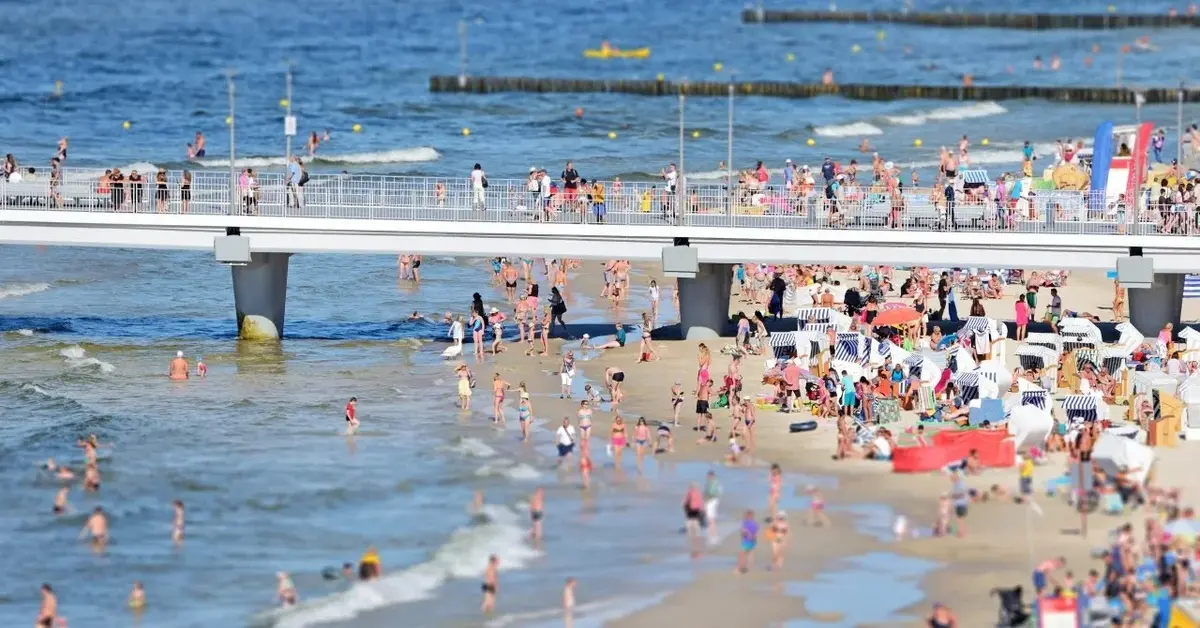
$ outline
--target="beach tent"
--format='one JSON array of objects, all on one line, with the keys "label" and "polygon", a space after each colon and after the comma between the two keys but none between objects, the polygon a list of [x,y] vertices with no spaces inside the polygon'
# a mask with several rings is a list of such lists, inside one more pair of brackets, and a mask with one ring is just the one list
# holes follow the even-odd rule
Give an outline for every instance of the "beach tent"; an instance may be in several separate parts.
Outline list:
[{"label": "beach tent", "polygon": [[1030,344],[1021,347],[1017,349],[1016,354],[1022,369],[1030,369],[1039,370],[1057,367],[1058,359],[1059,354],[1044,346]]},{"label": "beach tent", "polygon": [[1094,349],[1103,345],[1102,335],[1098,327],[1088,319],[1071,317],[1067,317],[1060,320],[1058,324],[1058,329],[1063,339],[1063,350],[1070,351],[1081,348],[1090,348]]},{"label": "beach tent", "polygon": [[[1055,361],[1057,361],[1057,356],[1063,352],[1063,339],[1060,335],[1048,333],[1029,333],[1026,337],[1025,341],[1028,346],[1039,346],[1053,351],[1055,355]],[[1019,348],[1017,353],[1020,354]]]},{"label": "beach tent", "polygon": [[985,377],[995,383],[1001,392],[1008,391],[1011,387],[1013,382],[1012,377],[1012,373],[1003,367],[991,362],[985,362],[978,367],[974,372],[978,373],[981,377]]},{"label": "beach tent", "polygon": [[874,374],[865,371],[861,365],[856,362],[851,362],[834,359],[829,366],[839,379],[844,371],[851,379],[856,382],[861,378],[866,376],[868,380],[874,379]]},{"label": "beach tent", "polygon": [[799,356],[807,356],[810,360],[817,358],[829,349],[829,341],[826,333],[813,331],[803,330],[805,331],[789,332],[795,334],[795,344]]},{"label": "beach tent", "polygon": [[1082,370],[1086,364],[1091,364],[1097,372],[1103,367],[1110,373],[1118,373],[1124,369],[1128,355],[1122,349],[1110,349],[1106,347],[1095,349],[1081,348],[1074,351],[1077,370]]},{"label": "beach tent", "polygon": [[1019,379],[1017,383],[1018,391],[1016,395],[1008,397],[1005,401],[1005,407],[1006,413],[1010,413],[1017,407],[1026,406],[1035,408],[1048,416],[1052,416],[1053,402],[1051,392],[1023,379]]},{"label": "beach tent", "polygon": [[787,360],[792,356],[793,352],[801,358],[801,362],[806,364],[805,360],[806,352],[800,350],[798,343],[798,332],[773,332],[768,338],[776,360]]},{"label": "beach tent", "polygon": [[1131,323],[1123,322],[1116,325],[1115,328],[1120,335],[1117,345],[1127,353],[1132,354],[1145,340],[1145,338]]},{"label": "beach tent", "polygon": [[978,399],[994,399],[999,397],[999,389],[994,382],[974,372],[957,373],[953,379],[960,392],[963,402],[969,405]]},{"label": "beach tent", "polygon": [[923,383],[931,384],[935,384],[940,380],[943,369],[925,355],[921,354],[913,354],[906,358],[902,363],[909,375],[916,374]]},{"label": "beach tent", "polygon": [[1148,394],[1154,390],[1175,394],[1180,384],[1180,379],[1161,371],[1135,371],[1130,378],[1130,391],[1131,395]]},{"label": "beach tent", "polygon": [[863,334],[856,332],[837,333],[837,344],[833,351],[833,357],[834,361],[853,362],[864,366],[870,357],[870,340]]},{"label": "beach tent", "polygon": [[1053,419],[1050,414],[1046,413],[1031,405],[1023,405],[1014,408],[1008,416],[1008,431],[1013,437],[1015,448],[1018,452],[1034,447],[1042,447],[1053,428]]},{"label": "beach tent", "polygon": [[903,347],[895,345],[891,345],[888,354],[894,364],[903,364],[913,353],[906,350]]},{"label": "beach tent", "polygon": [[956,345],[947,350],[946,355],[946,365],[954,374],[969,372],[975,369],[977,365],[971,351],[960,345]]},{"label": "beach tent", "polygon": [[1095,420],[1099,418],[1107,418],[1107,406],[1101,403],[1095,395],[1089,394],[1073,394],[1066,396],[1060,401],[1060,405],[1064,412],[1068,423],[1076,423]]},{"label": "beach tent", "polygon": [[1123,470],[1128,470],[1131,477],[1140,483],[1144,484],[1152,469],[1155,459],[1154,451],[1149,447],[1140,444],[1131,438],[1120,436],[1107,431],[1101,433],[1094,446],[1091,459],[1106,473],[1113,475]]},{"label": "beach tent", "polygon": [[1200,361],[1200,332],[1191,327],[1185,327],[1179,331],[1179,336],[1184,340],[1185,344],[1180,357],[1183,362],[1187,362]]},{"label": "beach tent", "polygon": [[820,307],[801,307],[796,310],[796,314],[798,329],[806,329],[806,326],[818,323],[835,323],[832,316],[833,312],[832,308]]},{"label": "beach tent", "polygon": [[1200,376],[1191,376],[1180,382],[1178,386],[1175,394],[1185,405],[1194,404],[1200,404]]}]

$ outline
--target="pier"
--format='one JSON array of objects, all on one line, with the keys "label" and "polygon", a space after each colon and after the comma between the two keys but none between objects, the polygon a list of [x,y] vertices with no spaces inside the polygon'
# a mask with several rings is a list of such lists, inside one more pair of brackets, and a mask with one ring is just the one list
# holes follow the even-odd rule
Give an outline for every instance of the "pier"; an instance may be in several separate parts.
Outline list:
[{"label": "pier", "polygon": [[789,10],[750,9],[742,11],[742,21],[747,24],[768,23],[850,23],[899,24],[955,28],[994,28],[1026,30],[1076,29],[1081,30],[1108,30],[1132,28],[1200,27],[1200,15],[1139,14],[1122,15],[1114,13],[1096,14],[1054,14],[1050,13],[998,14],[941,12]]},{"label": "pier", "polygon": [[[838,96],[852,100],[885,101],[908,99],[966,101],[994,101],[1020,99],[1041,99],[1053,101],[1098,104],[1134,104],[1136,96],[1134,90],[1110,87],[1023,86],[993,85],[989,86],[836,84],[776,82],[680,82],[652,79],[563,79],[557,78],[432,76],[430,80],[430,91],[434,93],[465,93],[482,94],[504,92],[550,93],[607,93],[652,96],[673,96],[728,97],[731,84],[738,95],[801,99],[823,96]],[[1181,92],[1184,102],[1200,102],[1200,89],[1181,89],[1177,87],[1161,87],[1140,90],[1146,104],[1177,103]]]}]

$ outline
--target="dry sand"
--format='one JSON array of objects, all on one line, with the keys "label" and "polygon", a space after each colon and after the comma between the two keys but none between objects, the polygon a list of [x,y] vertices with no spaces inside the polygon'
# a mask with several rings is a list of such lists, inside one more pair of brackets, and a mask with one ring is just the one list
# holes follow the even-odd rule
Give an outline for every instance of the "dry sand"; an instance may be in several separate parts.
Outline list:
[{"label": "dry sand", "polygon": [[[710,617],[738,618],[740,626],[769,626],[794,618],[845,626],[836,615],[810,615],[802,598],[782,592],[782,583],[809,580],[843,559],[878,550],[935,561],[943,565],[920,582],[926,598],[883,625],[922,625],[933,600],[951,605],[963,626],[994,625],[999,602],[988,594],[992,587],[1029,586],[1033,562],[1052,556],[1064,556],[1079,579],[1099,564],[1088,557],[1093,549],[1106,545],[1107,532],[1132,517],[1092,516],[1084,536],[1079,515],[1058,498],[1036,497],[1041,514],[1007,501],[972,505],[965,538],[922,538],[886,543],[856,531],[850,515],[838,512],[838,505],[885,504],[917,526],[929,527],[935,519],[939,495],[949,492],[950,482],[944,474],[894,475],[888,462],[831,460],[837,434],[832,424],[823,424],[814,433],[788,434],[788,423],[809,418],[759,410],[756,428],[758,445],[753,464],[762,466],[765,485],[767,464],[779,462],[787,473],[836,477],[839,488],[826,493],[834,525],[827,528],[809,528],[793,516],[793,541],[784,571],[768,574],[769,549],[760,543],[755,573],[743,577],[727,572],[700,573],[693,582],[667,597],[662,603],[611,623],[632,628],[664,626],[674,622],[711,626]],[[625,372],[626,401],[619,407],[624,416],[644,416],[652,424],[670,420],[669,391],[673,381],[682,380],[687,397],[675,436],[676,452],[667,455],[677,459],[724,464],[725,442],[698,444],[689,426],[694,424],[692,387],[696,372],[697,343],[654,341],[661,360],[637,364],[637,339],[631,336],[628,347],[606,351],[596,359],[577,363],[581,376],[602,384],[605,367],[618,364]],[[550,357],[525,357],[520,350],[503,353],[494,366],[509,382],[526,381],[536,396],[535,414],[553,430],[564,415],[575,421],[577,401],[557,399],[561,340],[554,340]],[[1111,283],[1097,272],[1096,276],[1075,274],[1062,292],[1065,307],[1099,313],[1111,302]],[[1159,475],[1186,489],[1200,480],[1184,471],[1195,446],[1186,442],[1176,449],[1160,451]],[[1015,490],[1016,469],[998,469],[967,478],[969,486],[982,491],[996,483]],[[572,277],[572,290],[597,296],[601,287],[599,266],[589,263]],[[593,422],[593,457],[599,464],[613,414],[596,411]],[[1036,487],[1062,472],[1064,462],[1060,454],[1037,470]],[[751,357],[743,368],[747,392],[753,392],[763,359]],[[714,379],[723,374],[731,358],[717,352],[724,344],[712,343]],[[658,278],[654,266],[637,267],[634,279],[642,291],[649,278]],[[729,422],[727,409],[716,412],[719,433],[727,433]],[[732,557],[736,549],[732,538],[715,551]],[[639,312],[622,312],[618,320],[634,322]],[[1009,318],[992,303],[987,306],[994,317]],[[915,423],[915,416],[908,412],[903,421]],[[798,493],[804,487],[792,486],[784,490]],[[731,311],[746,307],[734,302]]]}]

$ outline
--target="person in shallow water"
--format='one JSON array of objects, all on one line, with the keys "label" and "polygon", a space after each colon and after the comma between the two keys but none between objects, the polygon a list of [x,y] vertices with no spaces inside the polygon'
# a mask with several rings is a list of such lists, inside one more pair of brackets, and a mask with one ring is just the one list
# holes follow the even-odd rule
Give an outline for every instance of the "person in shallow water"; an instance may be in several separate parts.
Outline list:
[{"label": "person in shallow water", "polygon": [[178,350],[176,356],[171,362],[169,366],[169,378],[173,380],[184,380],[188,379],[190,370],[187,360],[183,356],[183,352]]}]

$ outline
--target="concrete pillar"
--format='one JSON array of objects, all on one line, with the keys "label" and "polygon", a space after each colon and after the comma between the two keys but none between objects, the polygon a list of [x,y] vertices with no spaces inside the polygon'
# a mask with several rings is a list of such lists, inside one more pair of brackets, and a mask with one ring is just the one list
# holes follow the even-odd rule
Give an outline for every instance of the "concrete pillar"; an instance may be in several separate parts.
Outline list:
[{"label": "concrete pillar", "polygon": [[1172,323],[1178,332],[1180,324],[1184,282],[1184,275],[1156,273],[1152,287],[1144,289],[1128,289],[1129,320],[1142,334],[1149,338],[1154,338],[1167,322]]},{"label": "concrete pillar", "polygon": [[726,332],[730,324],[729,309],[732,284],[732,267],[728,264],[701,263],[696,278],[692,279],[679,278],[678,282],[681,334],[686,340],[707,340],[716,339]]},{"label": "concrete pillar", "polygon": [[232,266],[232,273],[239,338],[249,340],[277,340],[281,338],[284,326],[288,268],[290,253],[252,253],[250,264],[243,266]]}]

